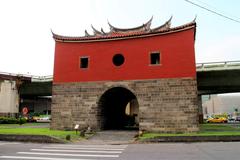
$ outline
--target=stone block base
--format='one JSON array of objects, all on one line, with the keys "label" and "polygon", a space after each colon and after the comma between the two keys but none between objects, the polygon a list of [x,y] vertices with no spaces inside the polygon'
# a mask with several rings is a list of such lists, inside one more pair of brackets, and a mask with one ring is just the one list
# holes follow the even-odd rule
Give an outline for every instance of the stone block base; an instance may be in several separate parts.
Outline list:
[{"label": "stone block base", "polygon": [[[103,104],[110,100],[106,98],[102,100],[104,93],[115,88],[123,88],[134,95],[138,103],[138,113],[137,113],[139,124],[139,130],[153,132],[174,133],[195,132],[199,130],[199,123],[197,99],[197,86],[195,78],[174,78],[170,79],[145,80],[123,81],[114,81],[92,82],[66,83],[57,83],[53,84],[52,109],[52,116],[51,129],[72,130],[76,124],[80,124],[80,129],[90,127],[95,130],[101,130],[106,118],[104,114],[105,112],[102,108]],[[117,108],[115,112],[118,112]]]}]

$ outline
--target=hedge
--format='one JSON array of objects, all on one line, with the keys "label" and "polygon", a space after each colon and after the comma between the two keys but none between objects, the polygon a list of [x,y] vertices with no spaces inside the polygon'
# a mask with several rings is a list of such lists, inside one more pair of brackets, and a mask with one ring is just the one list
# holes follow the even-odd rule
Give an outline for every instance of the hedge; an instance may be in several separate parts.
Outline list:
[{"label": "hedge", "polygon": [[0,124],[23,124],[27,122],[25,118],[20,118],[16,119],[18,118],[8,117],[0,117]]}]

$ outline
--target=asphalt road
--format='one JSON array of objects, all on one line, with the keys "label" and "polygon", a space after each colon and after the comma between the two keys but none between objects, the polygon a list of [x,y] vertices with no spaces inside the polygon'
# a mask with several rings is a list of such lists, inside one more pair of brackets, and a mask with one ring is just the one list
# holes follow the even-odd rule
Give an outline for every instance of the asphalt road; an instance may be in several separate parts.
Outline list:
[{"label": "asphalt road", "polygon": [[93,160],[99,159],[104,160],[170,160],[215,160],[240,159],[240,142],[231,142],[203,143],[172,143],[150,144],[139,144],[117,145],[97,145],[57,144],[44,144],[24,143],[20,143],[0,142],[0,160],[13,160],[11,159],[26,160],[28,159],[33,160]]}]

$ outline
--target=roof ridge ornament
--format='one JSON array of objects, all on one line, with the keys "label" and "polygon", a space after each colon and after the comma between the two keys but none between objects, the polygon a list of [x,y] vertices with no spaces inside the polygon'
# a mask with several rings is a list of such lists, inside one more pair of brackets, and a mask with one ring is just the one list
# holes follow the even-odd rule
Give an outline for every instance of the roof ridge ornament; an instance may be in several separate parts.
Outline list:
[{"label": "roof ridge ornament", "polygon": [[146,31],[149,31],[152,23],[153,17],[153,15],[148,22],[147,22],[145,27]]},{"label": "roof ridge ornament", "polygon": [[91,23],[91,28],[92,28],[95,36],[102,36],[102,32],[101,32],[94,28],[92,24]]},{"label": "roof ridge ornament", "polygon": [[50,29],[53,36],[54,38],[54,36],[58,36],[58,35],[54,33],[53,29]]},{"label": "roof ridge ornament", "polygon": [[158,27],[151,29],[151,32],[161,31],[166,30],[171,28],[171,21],[173,17],[172,15],[169,19],[170,20],[168,20],[162,25]]},{"label": "roof ridge ornament", "polygon": [[197,18],[197,14],[196,13],[195,17],[192,22],[194,22],[195,23]]},{"label": "roof ridge ornament", "polygon": [[54,34],[53,29],[52,31],[52,27],[50,30],[52,34]]},{"label": "roof ridge ornament", "polygon": [[104,32],[103,28],[102,27],[101,30],[102,34],[106,35],[108,33]]},{"label": "roof ridge ornament", "polygon": [[109,27],[110,29],[110,33],[112,31],[114,27],[111,25],[109,21],[108,22]]},{"label": "roof ridge ornament", "polygon": [[87,37],[91,36],[87,31],[86,29],[85,31],[85,36]]},{"label": "roof ridge ornament", "polygon": [[61,36],[55,33],[54,32],[51,28],[51,32],[54,39],[55,39],[59,37],[64,37],[66,36]]},{"label": "roof ridge ornament", "polygon": [[[173,27],[173,29],[176,28],[182,28],[193,25],[196,25],[196,15],[195,18],[191,21],[185,24],[175,27]],[[171,29],[172,29],[172,28],[171,27]]]}]

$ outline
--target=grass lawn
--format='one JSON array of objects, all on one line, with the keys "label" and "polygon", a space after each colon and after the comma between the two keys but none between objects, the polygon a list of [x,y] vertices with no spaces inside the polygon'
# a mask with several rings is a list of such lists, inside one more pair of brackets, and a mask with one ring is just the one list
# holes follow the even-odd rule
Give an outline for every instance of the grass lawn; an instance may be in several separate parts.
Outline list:
[{"label": "grass lawn", "polygon": [[240,124],[228,125],[230,124],[201,124],[200,127],[200,131],[197,133],[184,133],[174,134],[156,133],[144,133],[140,138],[139,136],[140,140],[141,140],[158,137],[163,136],[213,136],[215,135],[224,136],[239,135],[240,137]]},{"label": "grass lawn", "polygon": [[79,133],[79,131],[77,135],[75,131],[68,131],[50,130],[48,126],[47,128],[46,126],[41,127],[42,124],[40,123],[27,123],[22,125],[14,124],[0,124],[0,134],[13,134],[30,135],[45,135],[50,136],[64,140],[65,140],[67,135],[69,135],[71,136],[71,140],[74,141],[82,139],[81,137],[80,139]]},{"label": "grass lawn", "polygon": [[200,132],[209,131],[240,131],[240,124],[236,123],[237,124],[212,124],[206,123],[208,124],[201,124],[200,127]]}]

